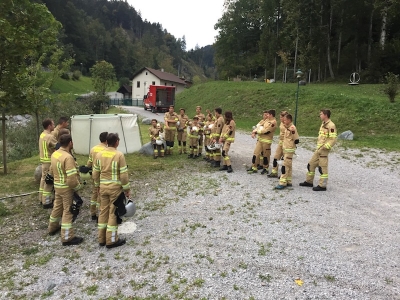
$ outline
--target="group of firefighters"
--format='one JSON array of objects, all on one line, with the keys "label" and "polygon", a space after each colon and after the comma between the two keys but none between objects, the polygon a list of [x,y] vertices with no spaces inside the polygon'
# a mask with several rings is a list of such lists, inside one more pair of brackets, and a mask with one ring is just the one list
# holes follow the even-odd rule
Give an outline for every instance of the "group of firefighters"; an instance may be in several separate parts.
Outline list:
[{"label": "group of firefighters", "polygon": [[[213,115],[208,109],[206,116],[202,113],[200,105],[196,107],[196,115],[190,120],[185,113],[185,109],[181,108],[178,115],[174,110],[174,106],[170,106],[164,118],[165,124],[164,128],[153,118],[149,133],[153,147],[154,158],[172,154],[175,141],[175,135],[177,135],[179,154],[187,153],[187,141],[190,149],[188,158],[199,158],[202,154],[203,145],[205,150],[204,160],[211,162],[211,166],[218,167],[222,171],[233,172],[229,153],[230,145],[234,142],[236,126],[230,111],[226,111],[223,118],[221,108],[216,108]],[[250,174],[255,173],[262,169],[261,175],[266,175],[271,178],[279,178],[279,183],[275,188],[280,190],[292,185],[292,161],[299,139],[297,129],[293,123],[292,115],[285,111],[280,112],[279,140],[272,164],[271,174],[269,170],[271,162],[271,148],[273,137],[278,126],[275,116],[275,110],[271,109],[263,112],[263,119],[252,129],[252,138],[258,138],[252,159],[252,166],[246,171]],[[316,150],[307,166],[306,180],[299,186],[312,187],[314,191],[325,191],[328,178],[328,156],[329,152],[337,140],[337,132],[335,124],[330,119],[331,110],[323,109],[319,111],[322,123],[319,132]],[[317,166],[321,175],[318,186],[312,186]],[[282,162],[281,175],[278,177],[278,161]],[[164,139],[166,148],[164,149]]]},{"label": "group of firefighters", "polygon": [[[76,245],[82,243],[83,238],[74,235],[73,223],[79,213],[83,201],[77,192],[83,187],[79,174],[90,173],[93,181],[93,187],[90,205],[91,219],[97,221],[99,245],[109,248],[117,247],[125,244],[126,240],[118,237],[118,224],[122,221],[120,217],[126,213],[126,198],[130,198],[130,188],[127,164],[123,153],[117,150],[120,140],[117,133],[102,132],[99,137],[100,143],[91,149],[88,161],[85,166],[78,167],[76,160],[73,155],[73,141],[68,126],[68,118],[62,116],[56,128],[52,119],[45,119],[42,123],[44,130],[39,137],[39,144],[40,160],[42,164],[42,174],[39,191],[39,199],[44,208],[52,210],[49,221],[48,230],[48,235],[54,235],[61,231],[62,246]],[[54,190],[54,202],[52,195]]]},{"label": "group of firefighters", "polygon": [[[79,168],[73,155],[73,141],[68,128],[68,117],[61,117],[56,128],[53,120],[45,119],[42,124],[44,129],[39,138],[40,161],[42,165],[42,174],[39,190],[39,199],[44,209],[52,208],[48,229],[49,235],[54,235],[61,230],[61,241],[64,246],[81,244],[83,238],[75,236],[72,224],[76,218],[83,201],[76,192],[83,187],[79,173],[90,173],[93,181],[93,187],[90,205],[91,219],[97,221],[99,245],[111,248],[124,245],[126,241],[118,237],[118,226],[121,222],[120,213],[125,210],[125,200],[130,197],[130,189],[127,165],[123,153],[117,150],[119,143],[118,133],[102,132],[99,137],[100,143],[92,148],[86,165]],[[153,118],[149,133],[152,145],[154,158],[172,154],[176,135],[178,142],[179,154],[188,154],[188,158],[195,159],[202,156],[203,145],[205,150],[204,160],[210,162],[212,167],[217,167],[222,171],[233,172],[229,153],[230,147],[235,139],[236,125],[231,111],[226,111],[223,117],[221,108],[216,108],[213,115],[208,109],[205,116],[201,111],[201,106],[196,106],[196,114],[191,120],[185,113],[185,109],[181,108],[178,115],[171,105],[165,115],[163,127]],[[285,111],[280,112],[279,141],[272,163],[272,168],[269,174],[271,159],[271,147],[277,126],[274,109],[263,111],[263,118],[252,130],[251,137],[257,140],[252,159],[252,166],[246,171],[250,174],[260,171],[262,175],[279,178],[279,184],[274,188],[280,190],[292,185],[292,161],[299,139],[298,131],[292,121],[292,115]],[[317,142],[317,148],[307,166],[306,180],[299,186],[312,187],[314,191],[326,191],[328,176],[328,155],[337,140],[336,126],[330,119],[331,111],[323,108],[320,112],[321,125]],[[312,186],[317,167],[321,175],[317,186]],[[281,161],[281,175],[278,176],[278,161]]]}]

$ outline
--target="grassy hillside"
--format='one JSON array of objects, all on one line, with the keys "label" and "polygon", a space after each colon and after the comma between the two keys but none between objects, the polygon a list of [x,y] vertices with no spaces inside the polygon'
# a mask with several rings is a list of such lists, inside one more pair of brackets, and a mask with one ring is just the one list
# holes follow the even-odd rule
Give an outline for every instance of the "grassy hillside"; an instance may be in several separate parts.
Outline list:
[{"label": "grassy hillside", "polygon": [[[81,76],[79,80],[67,80],[60,78],[56,79],[52,87],[53,92],[62,93],[79,94],[87,93],[93,90],[92,82],[90,77]],[[115,91],[119,88],[119,84],[120,83],[116,82],[109,91]]]},{"label": "grassy hillside", "polygon": [[[400,99],[395,103],[390,103],[388,99],[381,91],[381,85],[368,85],[350,86],[346,84],[313,84],[300,87],[298,106],[297,126],[301,136],[316,136],[320,125],[319,110],[326,107],[332,111],[331,119],[336,124],[339,133],[350,129],[355,135],[355,141],[347,145],[360,147],[365,146],[398,150],[400,146],[400,134],[398,128],[398,120],[400,116]],[[294,117],[295,112],[297,84],[283,84],[279,83],[269,84],[258,82],[249,82],[215,81],[193,86],[178,95],[176,103],[177,108],[182,107],[186,108],[189,116],[194,115],[196,105],[202,105],[204,113],[207,108],[211,110],[219,106],[224,110],[231,110],[240,129],[249,130],[261,119],[263,110],[276,108],[277,114],[282,110],[288,110]]]}]

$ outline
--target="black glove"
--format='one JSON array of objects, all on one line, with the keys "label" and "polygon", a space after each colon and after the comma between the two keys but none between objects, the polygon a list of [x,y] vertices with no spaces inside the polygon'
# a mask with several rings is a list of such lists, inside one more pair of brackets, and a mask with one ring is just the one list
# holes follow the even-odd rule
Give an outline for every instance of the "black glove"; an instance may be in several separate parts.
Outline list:
[{"label": "black glove", "polygon": [[45,177],[45,183],[49,185],[53,185],[54,183],[54,178],[51,174],[47,173]]},{"label": "black glove", "polygon": [[70,207],[70,211],[73,216],[72,222],[74,222],[79,214],[80,210],[81,205],[82,207],[83,202],[82,198],[75,192],[74,191],[73,197],[73,201],[71,206]]}]

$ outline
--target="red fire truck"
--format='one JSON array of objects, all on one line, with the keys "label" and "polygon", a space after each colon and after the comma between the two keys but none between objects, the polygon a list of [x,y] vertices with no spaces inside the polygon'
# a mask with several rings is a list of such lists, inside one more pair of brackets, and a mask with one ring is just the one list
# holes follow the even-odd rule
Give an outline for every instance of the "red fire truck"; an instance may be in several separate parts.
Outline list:
[{"label": "red fire truck", "polygon": [[145,110],[150,110],[154,113],[158,111],[168,111],[170,105],[174,105],[175,101],[175,86],[162,86],[150,85],[147,95],[144,96],[143,102]]}]

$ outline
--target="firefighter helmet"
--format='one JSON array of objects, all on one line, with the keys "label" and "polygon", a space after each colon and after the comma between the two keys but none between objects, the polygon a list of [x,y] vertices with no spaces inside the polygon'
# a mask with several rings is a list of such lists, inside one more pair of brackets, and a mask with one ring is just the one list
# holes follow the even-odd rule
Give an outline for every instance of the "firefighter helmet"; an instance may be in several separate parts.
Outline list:
[{"label": "firefighter helmet", "polygon": [[216,148],[215,147],[215,143],[212,143],[206,147],[210,150],[215,150]]},{"label": "firefighter helmet", "polygon": [[161,139],[156,139],[156,144],[158,145],[162,145],[163,144],[163,140]]},{"label": "firefighter helmet", "polygon": [[92,172],[92,168],[90,168],[86,166],[83,165],[79,167],[80,177],[81,179],[86,180],[90,179],[91,177]]},{"label": "firefighter helmet", "polygon": [[123,215],[123,217],[131,217],[135,214],[136,210],[136,206],[134,202],[130,199],[128,199],[126,206],[125,204],[126,214]]}]

